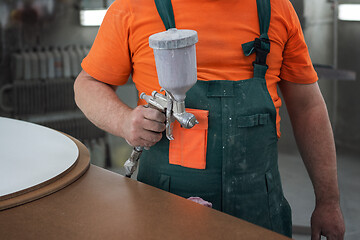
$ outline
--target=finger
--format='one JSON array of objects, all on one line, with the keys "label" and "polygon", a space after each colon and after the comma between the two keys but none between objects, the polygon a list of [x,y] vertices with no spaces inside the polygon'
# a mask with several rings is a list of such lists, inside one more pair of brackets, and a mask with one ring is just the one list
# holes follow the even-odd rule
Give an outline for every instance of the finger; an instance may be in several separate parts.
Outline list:
[{"label": "finger", "polygon": [[316,228],[312,228],[311,235],[311,240],[320,240],[321,238],[320,229]]},{"label": "finger", "polygon": [[125,138],[126,141],[129,145],[134,147],[134,146],[131,142],[126,139]]},{"label": "finger", "polygon": [[342,240],[344,239],[344,235],[340,233],[341,234],[335,234],[335,235],[333,234],[325,235],[327,240]]},{"label": "finger", "polygon": [[129,142],[131,141],[127,142],[130,144],[128,145],[135,146],[140,146],[146,148],[148,148],[156,144],[149,141],[145,140],[141,138],[138,138],[140,139],[136,139],[135,141]]},{"label": "finger", "polygon": [[325,236],[327,237],[323,239],[330,240],[343,240],[343,238],[339,238],[332,235],[328,236]]},{"label": "finger", "polygon": [[156,143],[161,140],[162,137],[162,133],[160,133],[148,132],[141,136],[141,139],[144,141],[155,144]]},{"label": "finger", "polygon": [[166,127],[165,123],[161,122],[154,121],[152,120],[144,119],[142,126],[144,130],[150,131],[153,132],[159,133],[163,132],[166,128]]},{"label": "finger", "polygon": [[149,120],[158,121],[156,122],[164,123],[166,119],[165,114],[156,109],[151,108],[147,108],[144,112],[144,117]]},{"label": "finger", "polygon": [[154,145],[159,141],[160,141],[162,137],[162,133],[146,132],[144,132],[141,136],[135,139],[129,140],[126,141],[132,146],[137,146],[150,147]]},{"label": "finger", "polygon": [[143,134],[140,139],[142,146],[149,147],[153,146],[154,145],[161,140],[162,136],[162,133],[158,133],[148,132],[147,134]]}]

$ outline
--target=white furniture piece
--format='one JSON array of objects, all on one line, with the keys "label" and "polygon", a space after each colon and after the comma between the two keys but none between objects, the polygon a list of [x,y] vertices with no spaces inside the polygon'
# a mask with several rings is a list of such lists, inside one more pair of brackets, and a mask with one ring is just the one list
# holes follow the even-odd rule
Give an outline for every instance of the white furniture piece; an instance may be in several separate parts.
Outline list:
[{"label": "white furniture piece", "polygon": [[0,198],[6,198],[6,196],[12,196],[23,193],[44,184],[48,183],[52,180],[57,178],[72,168],[78,159],[79,151],[75,143],[68,137],[61,133],[51,129],[38,125],[23,121],[0,117]]}]

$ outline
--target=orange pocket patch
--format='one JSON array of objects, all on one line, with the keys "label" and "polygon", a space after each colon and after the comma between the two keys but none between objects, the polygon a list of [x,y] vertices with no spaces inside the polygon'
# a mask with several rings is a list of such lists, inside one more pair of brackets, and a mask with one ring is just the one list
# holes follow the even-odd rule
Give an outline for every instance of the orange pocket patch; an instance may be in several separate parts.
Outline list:
[{"label": "orange pocket patch", "polygon": [[170,140],[169,151],[169,164],[179,165],[185,167],[199,169],[206,169],[206,155],[207,143],[208,121],[208,110],[190,109],[186,109],[187,112],[194,114],[199,123],[190,129],[186,129],[182,127],[177,121],[174,122],[173,129],[173,134],[174,140]]}]

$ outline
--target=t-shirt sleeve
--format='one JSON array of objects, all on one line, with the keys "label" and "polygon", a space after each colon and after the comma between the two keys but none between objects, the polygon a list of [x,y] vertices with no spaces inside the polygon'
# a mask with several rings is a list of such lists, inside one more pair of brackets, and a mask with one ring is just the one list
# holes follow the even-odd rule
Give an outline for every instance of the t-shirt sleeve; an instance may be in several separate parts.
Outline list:
[{"label": "t-shirt sleeve", "polygon": [[131,57],[129,51],[129,36],[130,22],[132,17],[131,12],[125,1],[120,0],[113,3],[108,10],[100,27],[94,42],[88,54],[83,60],[81,65],[84,71],[88,73],[91,76],[100,81],[113,85],[121,85],[126,83],[132,70]]},{"label": "t-shirt sleeve", "polygon": [[288,40],[286,43],[283,53],[283,59],[280,76],[280,79],[296,83],[310,84],[316,82],[318,79],[317,74],[312,64],[304,37],[298,17],[291,3],[287,1],[290,17],[289,27],[288,34]]}]

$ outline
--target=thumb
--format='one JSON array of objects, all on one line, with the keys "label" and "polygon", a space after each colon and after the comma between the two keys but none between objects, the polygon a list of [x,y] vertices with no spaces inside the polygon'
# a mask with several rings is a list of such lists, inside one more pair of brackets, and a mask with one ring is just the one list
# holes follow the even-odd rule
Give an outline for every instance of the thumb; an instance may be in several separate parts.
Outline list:
[{"label": "thumb", "polygon": [[316,226],[312,226],[311,229],[311,240],[320,240],[321,238],[321,232],[320,228]]}]

